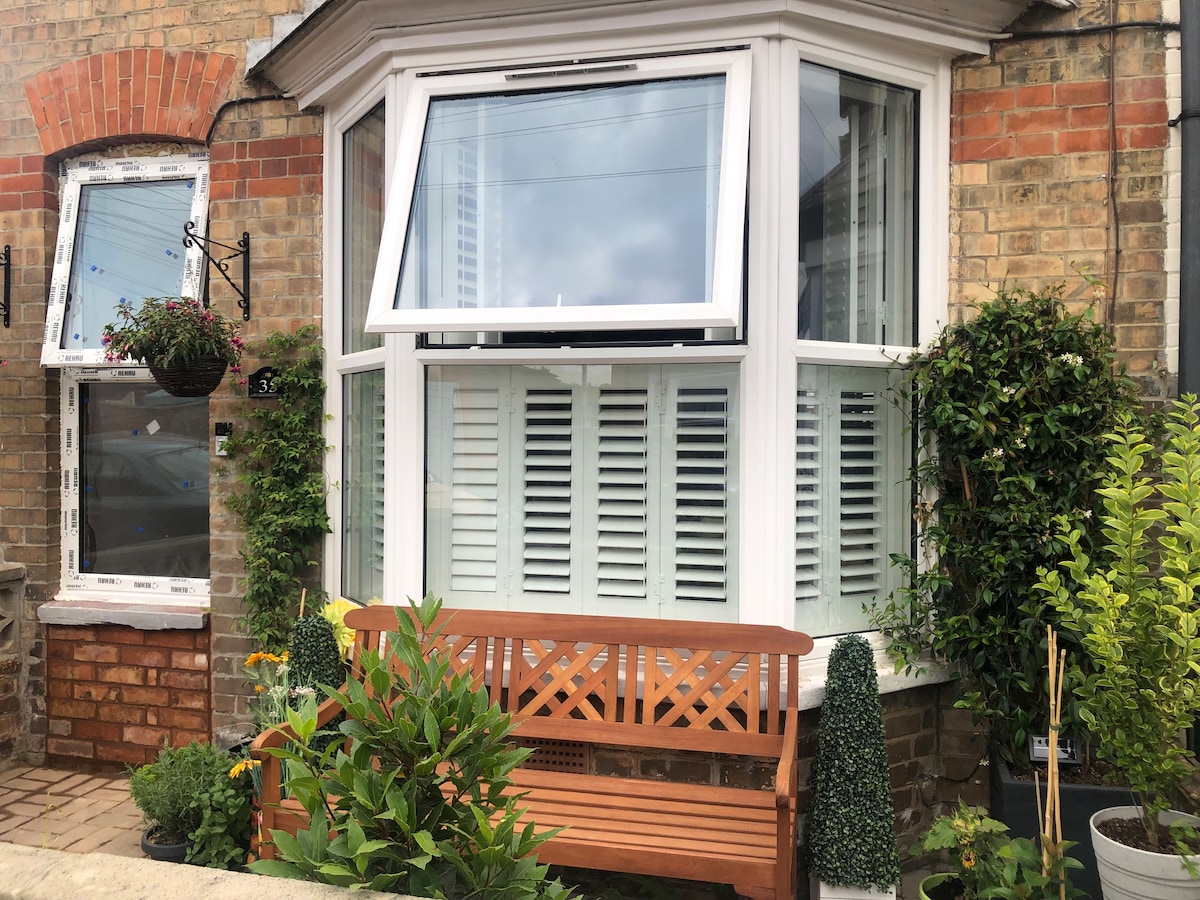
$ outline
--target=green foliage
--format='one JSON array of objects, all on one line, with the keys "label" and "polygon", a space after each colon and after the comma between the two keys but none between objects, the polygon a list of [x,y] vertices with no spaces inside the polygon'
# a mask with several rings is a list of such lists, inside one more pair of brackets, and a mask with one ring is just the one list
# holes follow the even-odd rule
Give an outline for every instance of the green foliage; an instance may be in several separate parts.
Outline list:
[{"label": "green foliage", "polygon": [[430,650],[430,629],[441,603],[428,597],[416,612],[422,625],[420,634],[407,613],[397,610],[397,633],[389,635],[386,654],[362,653],[362,680],[350,679],[344,691],[324,688],[347,715],[339,731],[352,740],[336,742],[319,753],[306,746],[316,731],[315,703],[311,700],[287,717],[301,741],[274,753],[286,762],[289,788],[309,813],[311,826],[294,837],[276,830],[272,834],[280,859],[255,862],[250,868],[259,873],[452,900],[564,900],[571,895],[530,855],[543,840],[528,823],[521,828],[515,799],[502,796],[511,783],[509,775],[531,751],[510,746],[511,719],[464,675],[451,675],[446,654]]},{"label": "green foliage", "polygon": [[238,323],[205,306],[198,299],[173,297],[149,297],[137,307],[124,301],[117,307],[118,323],[104,325],[101,338],[108,360],[112,361],[128,358],[161,367],[184,366],[212,357],[220,358],[230,365],[237,366],[244,345],[238,333]]},{"label": "green foliage", "polygon": [[[958,665],[962,674],[960,705],[990,720],[992,744],[1009,758],[1030,733],[1046,733],[1049,702],[1043,670],[1046,656],[1046,625],[1058,626],[1058,613],[1032,590],[1041,567],[1056,568],[1067,547],[1050,526],[1053,516],[1066,515],[1077,523],[1083,548],[1091,546],[1097,529],[1092,518],[1106,451],[1105,435],[1135,402],[1131,384],[1115,366],[1111,336],[1087,314],[1073,315],[1061,303],[1062,286],[1036,293],[1020,289],[1002,290],[970,321],[946,328],[928,349],[907,364],[911,384],[901,399],[913,401],[921,452],[913,471],[919,499],[915,513],[925,558],[892,557],[908,574],[909,586],[878,609],[874,620],[888,638],[898,669],[917,665],[923,652]],[[1063,710],[1064,729],[1079,730],[1072,705]],[[1065,650],[1074,650],[1065,634]]]},{"label": "green foliage", "polygon": [[825,697],[821,710],[813,785],[806,832],[810,872],[829,885],[885,889],[900,882],[899,860],[894,829],[894,809],[874,655],[867,641],[858,634],[840,637],[829,659]]},{"label": "green foliage", "polygon": [[935,820],[912,851],[914,855],[933,854],[949,862],[953,869],[946,876],[956,878],[963,886],[962,900],[1057,900],[1082,896],[1081,892],[1070,884],[1069,871],[1083,866],[1066,854],[1073,842],[1064,842],[1050,849],[1048,866],[1038,845],[1026,838],[1009,838],[1005,824],[987,816],[985,808],[969,806],[961,800],[956,811]]},{"label": "green foliage", "polygon": [[242,405],[245,424],[224,445],[236,468],[241,490],[228,497],[228,506],[241,517],[246,537],[241,551],[247,574],[244,598],[248,631],[265,649],[278,653],[287,647],[301,591],[301,579],[315,572],[320,537],[329,532],[323,464],[327,447],[322,432],[325,383],[322,376],[323,356],[315,326],[305,326],[291,334],[272,333],[254,352],[273,366],[278,399],[255,400]]},{"label": "green foliage", "polygon": [[206,743],[193,742],[182,748],[164,747],[156,761],[133,770],[130,779],[131,795],[148,822],[160,826],[168,843],[191,842],[186,861],[217,868],[240,866],[248,850],[251,827],[251,777],[247,774],[230,774],[236,761],[226,752]]},{"label": "green foliage", "polygon": [[1058,519],[1058,533],[1069,552],[1060,569],[1044,569],[1037,590],[1060,611],[1064,628],[1073,630],[1081,642],[1090,668],[1075,689],[1081,717],[1099,739],[1099,752],[1120,768],[1141,805],[1147,833],[1157,840],[1157,813],[1168,807],[1169,795],[1191,771],[1189,751],[1178,743],[1179,734],[1194,723],[1200,704],[1196,675],[1200,674],[1200,626],[1196,600],[1200,582],[1200,403],[1190,394],[1168,411],[1164,446],[1154,447],[1132,417],[1126,416],[1111,435],[1103,489],[1103,545],[1089,549],[1079,525],[1064,517]]},{"label": "green foliage", "polygon": [[[294,626],[285,676],[291,685],[289,704],[298,709],[304,697],[312,695],[324,684],[337,689],[346,680],[346,670],[332,623],[319,613],[300,618]],[[337,735],[330,733],[314,737],[309,745],[316,751],[323,750]],[[345,718],[341,713],[327,724],[327,730],[336,729]],[[278,724],[282,717],[269,724]]]},{"label": "green foliage", "polygon": [[288,658],[290,683],[294,687],[316,687],[322,684],[339,687],[345,679],[345,669],[332,624],[320,615],[309,615],[297,621],[294,626]]}]

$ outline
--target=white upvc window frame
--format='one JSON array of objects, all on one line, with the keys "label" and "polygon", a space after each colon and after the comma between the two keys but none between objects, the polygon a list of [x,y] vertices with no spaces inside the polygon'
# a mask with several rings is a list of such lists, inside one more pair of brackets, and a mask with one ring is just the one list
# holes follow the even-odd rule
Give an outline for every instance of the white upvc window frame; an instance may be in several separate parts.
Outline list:
[{"label": "white upvc window frame", "polygon": [[[206,235],[209,186],[209,155],[201,153],[75,161],[63,163],[60,168],[62,183],[61,210],[49,296],[41,360],[41,365],[49,367],[76,366],[118,366],[128,368],[129,361],[109,361],[103,348],[79,350],[62,348],[61,344],[68,313],[68,297],[79,218],[81,191],[84,185],[132,183],[189,179],[194,181],[190,215],[193,234]],[[184,235],[181,227],[177,236],[164,236],[164,240],[178,246],[183,257],[181,296],[199,297],[204,273],[202,253],[198,241],[186,249],[183,243]]]},{"label": "white upvc window frame", "polygon": [[[751,51],[744,49],[610,61],[518,67],[505,70],[441,74],[408,72],[403,75],[406,93],[393,174],[389,187],[382,241],[366,324],[367,332],[568,331],[612,328],[739,327],[742,313],[742,280],[750,106]],[[435,98],[646,82],[719,74],[725,77],[725,100],[717,210],[715,225],[711,297],[708,302],[545,307],[505,307],[461,309],[398,309],[396,300],[430,101]]]}]

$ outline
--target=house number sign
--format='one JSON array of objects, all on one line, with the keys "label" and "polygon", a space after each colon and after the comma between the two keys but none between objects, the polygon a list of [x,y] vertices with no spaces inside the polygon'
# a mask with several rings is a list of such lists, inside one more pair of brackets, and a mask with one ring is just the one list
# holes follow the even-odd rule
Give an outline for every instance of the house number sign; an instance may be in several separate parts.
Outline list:
[{"label": "house number sign", "polygon": [[272,366],[264,366],[248,377],[248,397],[253,398],[276,398],[278,394],[275,383],[276,373]]}]

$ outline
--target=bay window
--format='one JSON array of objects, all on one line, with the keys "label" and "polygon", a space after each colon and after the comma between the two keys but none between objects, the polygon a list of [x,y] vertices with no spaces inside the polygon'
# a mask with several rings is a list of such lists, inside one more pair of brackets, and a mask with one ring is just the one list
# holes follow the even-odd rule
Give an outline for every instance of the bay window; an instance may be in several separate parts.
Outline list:
[{"label": "bay window", "polygon": [[[339,584],[395,602],[432,592],[450,606],[774,623],[825,636],[869,629],[867,610],[898,585],[888,557],[910,549],[907,416],[894,390],[899,364],[932,323],[918,320],[937,304],[918,300],[917,234],[946,218],[936,171],[947,163],[932,110],[947,114],[943,60],[903,65],[854,54],[806,53],[812,43],[781,39],[633,55],[561,53],[540,61],[415,65],[390,76],[386,143],[386,203],[373,270],[359,245],[362,213],[342,211],[344,337],[337,340],[346,499]],[[340,137],[342,196],[350,204],[374,204],[359,190],[363,120],[346,116]],[[370,305],[362,317],[363,278],[371,279]]]}]

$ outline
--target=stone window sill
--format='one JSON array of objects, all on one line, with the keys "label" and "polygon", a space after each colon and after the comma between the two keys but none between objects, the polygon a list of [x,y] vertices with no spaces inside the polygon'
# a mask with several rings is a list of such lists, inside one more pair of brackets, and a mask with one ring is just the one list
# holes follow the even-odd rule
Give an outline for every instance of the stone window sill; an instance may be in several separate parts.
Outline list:
[{"label": "stone window sill", "polygon": [[42,604],[37,610],[37,619],[43,624],[64,626],[121,625],[149,631],[160,630],[201,630],[207,626],[209,610],[198,606],[175,605],[141,602],[119,602],[76,600],[54,600]]}]

